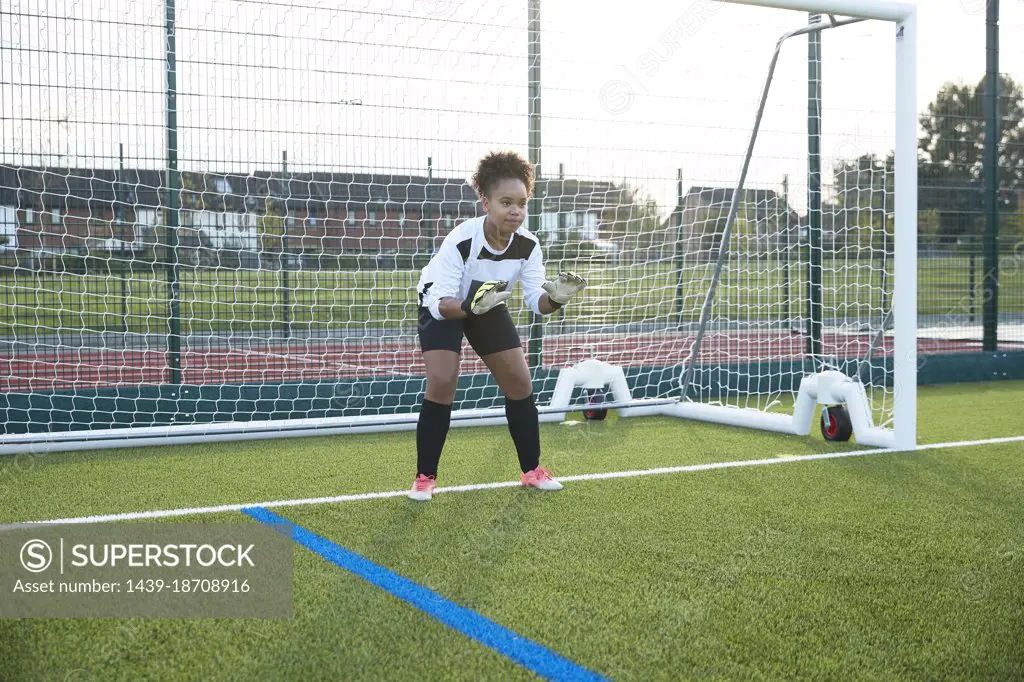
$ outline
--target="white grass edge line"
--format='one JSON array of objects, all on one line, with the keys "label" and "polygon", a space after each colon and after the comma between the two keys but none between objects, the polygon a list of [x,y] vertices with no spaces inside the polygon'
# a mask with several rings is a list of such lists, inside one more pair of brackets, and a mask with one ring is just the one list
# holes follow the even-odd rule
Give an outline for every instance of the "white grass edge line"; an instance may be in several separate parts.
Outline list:
[{"label": "white grass edge line", "polygon": [[[625,478],[777,464],[930,450],[1024,442],[1024,435],[1008,437],[918,445],[913,451],[875,448],[842,452],[801,455],[780,455],[769,459],[741,460],[624,471],[573,475],[556,477],[558,481],[569,482]],[[397,490],[324,497],[212,506],[126,513],[0,524],[0,531],[22,528],[32,525],[78,524],[144,520],[240,511],[255,507],[278,508],[350,502],[404,496],[408,490]],[[520,486],[516,480],[435,488],[435,493],[467,492]]]}]

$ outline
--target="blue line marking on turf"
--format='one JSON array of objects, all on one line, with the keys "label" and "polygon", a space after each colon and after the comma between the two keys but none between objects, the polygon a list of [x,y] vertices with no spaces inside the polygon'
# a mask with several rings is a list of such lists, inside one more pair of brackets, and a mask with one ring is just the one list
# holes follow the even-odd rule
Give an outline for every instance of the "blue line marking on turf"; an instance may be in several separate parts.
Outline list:
[{"label": "blue line marking on turf", "polygon": [[431,590],[309,531],[262,507],[249,507],[241,511],[256,520],[268,524],[287,524],[291,529],[294,541],[344,569],[412,605],[451,628],[475,640],[544,678],[555,680],[606,680],[603,677],[501,626],[478,613],[454,603]]}]

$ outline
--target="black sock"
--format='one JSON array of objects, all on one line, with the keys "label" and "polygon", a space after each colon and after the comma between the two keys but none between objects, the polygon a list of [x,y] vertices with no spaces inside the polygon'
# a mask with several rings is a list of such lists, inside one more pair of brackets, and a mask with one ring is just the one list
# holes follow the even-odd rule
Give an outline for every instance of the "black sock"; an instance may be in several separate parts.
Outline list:
[{"label": "black sock", "polygon": [[521,468],[523,472],[531,471],[539,466],[540,450],[538,411],[535,404],[533,393],[523,400],[513,400],[506,398],[506,404],[505,409],[509,430],[516,447]]},{"label": "black sock", "polygon": [[417,427],[417,462],[418,474],[429,476],[436,476],[439,461],[450,425],[452,406],[423,399]]}]

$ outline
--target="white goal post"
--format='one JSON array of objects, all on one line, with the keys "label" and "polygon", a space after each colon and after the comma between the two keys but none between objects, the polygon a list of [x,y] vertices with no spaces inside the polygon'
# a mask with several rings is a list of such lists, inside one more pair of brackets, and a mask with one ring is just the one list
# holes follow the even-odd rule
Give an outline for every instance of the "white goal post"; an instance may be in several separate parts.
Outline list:
[{"label": "white goal post", "polygon": [[915,449],[917,442],[917,374],[918,364],[917,333],[918,275],[917,252],[918,246],[917,203],[918,172],[917,153],[918,123],[917,100],[917,53],[918,49],[917,8],[915,4],[877,0],[862,0],[810,3],[796,1],[766,2],[759,0],[737,0],[742,4],[768,6],[814,12],[839,14],[893,23],[895,38],[895,182],[899,189],[895,192],[894,271],[896,282],[892,305],[894,324],[894,379],[896,390],[892,435],[880,434],[865,443],[905,450]]},{"label": "white goal post", "polygon": [[[803,435],[811,432],[813,404],[846,405],[852,418],[854,434],[860,444],[907,450],[916,448],[917,368],[917,164],[916,55],[917,50],[916,5],[878,1],[804,2],[800,0],[724,0],[731,3],[820,13],[829,17],[831,22],[823,21],[820,30],[840,25],[835,19],[835,15],[892,22],[894,26],[896,75],[895,112],[895,200],[894,276],[896,280],[891,315],[894,326],[893,366],[895,393],[891,430],[874,425],[863,387],[859,381],[835,371],[827,371],[802,379],[792,416],[760,412],[742,414],[732,408],[681,401],[662,410],[666,414]],[[783,40],[808,30],[801,29],[784,36]],[[747,159],[756,143],[752,138]],[[744,167],[739,184],[743,185]]]},{"label": "white goal post", "polygon": [[[539,0],[504,5],[491,16],[462,15],[456,3],[399,2],[393,14],[304,7],[300,21],[270,2],[266,15],[220,0],[208,11],[182,6],[176,49],[165,38],[164,1],[149,1],[156,13],[132,20],[138,32],[127,49],[145,74],[118,80],[121,57],[96,56],[113,75],[75,81],[68,111],[48,124],[20,98],[0,140],[19,150],[0,165],[0,209],[10,204],[9,250],[0,250],[0,404],[0,455],[120,447],[415,430],[423,380],[416,341],[415,276],[450,227],[480,210],[466,181],[483,152],[496,146],[529,152],[538,172],[529,228],[542,240],[549,272],[579,270],[591,283],[580,301],[541,321],[523,311],[519,293],[510,300],[534,374],[541,422],[557,423],[581,412],[614,409],[619,417],[662,415],[807,436],[820,410],[844,406],[858,444],[905,450],[917,447],[917,10],[913,4],[875,0],[707,0],[685,9],[655,42],[641,36],[627,66],[586,63],[602,49],[559,30],[540,41]],[[812,172],[805,123],[806,64],[792,60],[795,38],[847,33],[852,25],[872,27],[872,48],[843,56],[890,72],[878,77],[889,89],[817,108],[832,147],[816,152],[829,166]],[[465,354],[453,427],[505,424],[497,390],[479,362]],[[780,15],[774,24],[744,28],[756,45],[725,45],[741,5]],[[281,75],[253,84],[250,58],[280,48]],[[811,175],[829,176],[825,210],[810,201]],[[253,27],[253,43],[232,25],[257,26],[256,20],[273,22],[279,37]],[[37,149],[17,135],[34,140],[72,140],[72,147]],[[485,111],[478,89],[493,85],[499,111]],[[231,44],[208,53],[219,20]],[[679,53],[717,45],[722,51],[699,60]],[[118,139],[143,139],[131,162]],[[136,109],[146,126],[121,130]],[[344,30],[337,39],[322,39],[335,19]],[[825,72],[826,98],[838,93]],[[573,25],[555,10],[552,25]]]}]

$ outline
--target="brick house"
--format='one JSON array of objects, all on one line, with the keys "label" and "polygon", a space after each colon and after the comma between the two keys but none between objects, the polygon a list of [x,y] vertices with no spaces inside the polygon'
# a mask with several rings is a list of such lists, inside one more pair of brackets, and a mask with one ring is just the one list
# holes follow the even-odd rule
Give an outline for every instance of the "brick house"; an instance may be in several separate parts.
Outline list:
[{"label": "brick house", "polygon": [[[801,220],[799,214],[787,204],[786,197],[774,190],[762,189],[744,189],[738,203],[737,219],[733,229],[737,239],[746,240],[742,250],[748,253],[764,253],[776,251],[785,246],[788,236],[794,246],[797,242],[797,233]],[[687,192],[666,223],[666,229],[678,228],[683,250],[689,260],[697,259],[701,253],[706,257],[718,248],[725,227],[736,188],[693,186]]]}]

